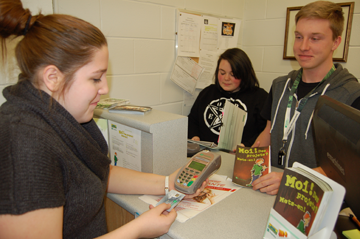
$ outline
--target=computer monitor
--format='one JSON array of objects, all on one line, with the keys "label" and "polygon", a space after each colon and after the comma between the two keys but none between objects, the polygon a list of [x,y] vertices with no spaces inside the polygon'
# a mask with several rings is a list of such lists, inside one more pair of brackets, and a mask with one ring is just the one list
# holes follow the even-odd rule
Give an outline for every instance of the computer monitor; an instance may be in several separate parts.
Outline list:
[{"label": "computer monitor", "polygon": [[357,218],[360,218],[360,190],[359,186],[360,178],[360,111],[352,107],[339,102],[327,96],[320,96],[314,111],[313,119],[314,139],[317,164],[322,167],[327,176],[345,187],[346,191],[345,198],[345,202],[351,209]]}]

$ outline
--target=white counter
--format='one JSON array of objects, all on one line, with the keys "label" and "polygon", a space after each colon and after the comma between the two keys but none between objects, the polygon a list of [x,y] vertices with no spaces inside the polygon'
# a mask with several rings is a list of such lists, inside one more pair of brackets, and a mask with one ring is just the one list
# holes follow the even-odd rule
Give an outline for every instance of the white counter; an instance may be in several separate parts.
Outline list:
[{"label": "white counter", "polygon": [[[203,212],[183,223],[175,221],[167,234],[161,238],[192,239],[230,239],[234,238],[255,239],[261,239],[264,233],[270,210],[274,203],[275,197],[262,193],[258,191],[254,191],[250,188],[242,188],[218,203],[209,208]],[[108,194],[109,198],[134,215],[136,211],[140,214],[149,209],[149,205],[139,199],[139,195],[128,195]],[[234,155],[222,152],[216,152],[222,155],[222,164],[220,168],[216,173],[220,175],[226,175],[231,178],[232,176],[235,157]],[[283,170],[272,167],[272,171],[280,172]]]}]

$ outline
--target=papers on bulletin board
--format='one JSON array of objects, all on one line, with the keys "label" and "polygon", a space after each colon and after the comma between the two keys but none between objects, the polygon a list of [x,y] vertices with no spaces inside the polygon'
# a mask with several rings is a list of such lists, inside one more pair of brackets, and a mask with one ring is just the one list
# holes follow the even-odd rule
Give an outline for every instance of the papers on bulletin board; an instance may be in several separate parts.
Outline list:
[{"label": "papers on bulletin board", "polygon": [[218,23],[219,19],[214,17],[206,16],[204,17],[203,18],[203,22],[201,30],[201,34],[200,49],[210,51],[216,52],[218,48],[218,28],[219,24]]},{"label": "papers on bulletin board", "polygon": [[238,42],[238,38],[240,31],[241,20],[232,18],[222,18],[203,15],[191,14],[179,11],[178,15],[177,32],[177,37],[178,45],[177,54],[178,56],[193,57],[200,57],[200,50],[204,50],[218,52],[222,53],[225,49],[236,47]]},{"label": "papers on bulletin board", "polygon": [[198,81],[197,80],[196,88],[201,89],[202,89],[209,85],[213,83],[214,75],[217,65],[217,61],[220,53],[216,52],[207,50],[200,50],[200,52],[199,65],[203,67],[204,71],[201,75]]},{"label": "papers on bulletin board", "polygon": [[109,138],[110,144],[109,144],[111,164],[116,166],[120,166],[138,171],[141,171],[141,131],[124,125],[110,120],[108,120]]},{"label": "papers on bulletin board", "polygon": [[[183,223],[189,219],[194,217],[227,197],[241,188],[241,186],[238,186],[232,183],[230,178],[229,181],[226,176],[216,175],[218,174],[213,174],[209,179],[209,184],[205,189],[203,194],[199,196],[195,199],[184,199],[174,208],[177,212],[177,216],[176,220]],[[163,196],[144,195],[139,197],[142,201],[151,204],[155,206],[160,200]]]},{"label": "papers on bulletin board", "polygon": [[240,28],[241,20],[237,19],[220,19],[219,22],[220,27],[218,29],[218,33],[219,37],[218,46],[219,50],[221,53],[227,49],[236,47],[237,45]]},{"label": "papers on bulletin board", "polygon": [[[201,76],[201,78],[196,81],[188,79],[185,84],[179,85],[188,92],[192,92],[193,84],[196,84],[195,88],[202,89],[211,84],[213,80],[218,58],[226,49],[237,47],[241,21],[240,19],[226,18],[187,13],[179,11],[177,23],[177,56],[198,58],[197,61],[201,67],[205,68],[204,72]],[[179,76],[178,68],[173,67]]]},{"label": "papers on bulletin board", "polygon": [[204,68],[200,66],[200,65],[190,58],[188,57],[182,57],[178,56],[174,65],[170,79],[182,88],[189,93],[193,95],[194,94],[197,82],[204,70]]},{"label": "papers on bulletin board", "polygon": [[199,51],[200,49],[199,44],[202,17],[192,14],[185,13],[181,12],[178,18],[178,56],[199,57]]}]

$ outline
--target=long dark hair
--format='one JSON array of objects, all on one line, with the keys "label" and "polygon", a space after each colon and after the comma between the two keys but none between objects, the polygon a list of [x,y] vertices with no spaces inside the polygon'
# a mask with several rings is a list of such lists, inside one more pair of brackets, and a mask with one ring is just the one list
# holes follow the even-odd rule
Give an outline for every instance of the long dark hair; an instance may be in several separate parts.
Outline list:
[{"label": "long dark hair", "polygon": [[218,78],[219,67],[221,60],[227,60],[231,67],[233,74],[236,79],[241,79],[240,87],[240,91],[251,90],[259,87],[259,82],[257,78],[251,62],[249,58],[246,53],[242,50],[238,48],[232,48],[227,50],[221,54],[218,60],[216,69],[215,74],[215,84],[219,85]]}]

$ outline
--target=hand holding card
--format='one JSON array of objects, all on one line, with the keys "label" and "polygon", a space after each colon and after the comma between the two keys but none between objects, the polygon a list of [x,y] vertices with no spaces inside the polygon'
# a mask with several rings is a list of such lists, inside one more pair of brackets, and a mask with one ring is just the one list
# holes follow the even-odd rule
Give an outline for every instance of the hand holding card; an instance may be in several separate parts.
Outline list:
[{"label": "hand holding card", "polygon": [[168,194],[163,197],[156,205],[157,206],[163,203],[171,204],[171,205],[170,209],[166,210],[169,212],[178,204],[179,204],[181,200],[185,197],[185,194],[183,194],[174,190],[171,190]]}]

